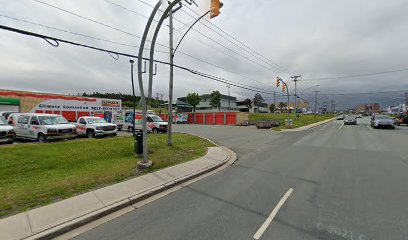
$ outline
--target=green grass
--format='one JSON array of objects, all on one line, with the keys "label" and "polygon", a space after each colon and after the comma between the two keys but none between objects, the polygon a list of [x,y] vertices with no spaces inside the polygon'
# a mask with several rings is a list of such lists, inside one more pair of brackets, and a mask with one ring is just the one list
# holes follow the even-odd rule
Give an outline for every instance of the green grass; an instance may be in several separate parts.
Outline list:
[{"label": "green grass", "polygon": [[[0,217],[6,216],[44,205],[117,182],[146,173],[134,171],[137,161],[133,155],[133,137],[116,137],[118,138],[94,139],[87,139],[41,144],[28,144],[4,146],[0,146]],[[154,165],[149,171],[153,171],[201,157],[207,153],[207,148],[214,145],[203,139],[185,134],[174,134],[174,148],[167,147],[167,134],[149,135],[149,159],[153,161]]]},{"label": "green grass", "polygon": [[[295,119],[294,118],[293,114],[291,114],[289,118],[293,120],[293,124],[292,128],[297,128],[308,125],[318,122],[326,120],[334,117],[335,115],[330,114],[310,115],[299,115],[299,118]],[[286,114],[268,114],[256,113],[254,114],[250,114],[249,116],[249,120],[250,122],[272,120],[279,120],[282,126],[278,127],[272,129],[277,130],[279,130],[288,128],[285,126],[285,121],[288,117],[288,115]]]}]

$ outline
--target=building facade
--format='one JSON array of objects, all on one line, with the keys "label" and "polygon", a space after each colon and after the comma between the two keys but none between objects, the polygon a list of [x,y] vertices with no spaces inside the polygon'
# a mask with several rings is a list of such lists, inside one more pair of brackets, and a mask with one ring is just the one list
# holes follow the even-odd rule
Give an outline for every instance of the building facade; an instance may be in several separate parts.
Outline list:
[{"label": "building facade", "polygon": [[[237,101],[236,97],[229,96],[221,94],[220,106],[220,111],[223,112],[230,112],[228,111],[235,112],[240,110],[237,107],[236,101]],[[211,99],[211,95],[209,94],[203,94],[205,95],[200,95],[201,100],[199,104],[199,105],[196,106],[196,112],[201,113],[211,112],[215,112],[219,111],[219,109],[217,108],[213,108],[210,104]],[[182,104],[182,103],[187,105],[184,106],[186,106],[184,110],[192,110],[191,106],[187,104],[187,99],[184,97],[180,98],[178,98],[177,101],[178,105]]]}]

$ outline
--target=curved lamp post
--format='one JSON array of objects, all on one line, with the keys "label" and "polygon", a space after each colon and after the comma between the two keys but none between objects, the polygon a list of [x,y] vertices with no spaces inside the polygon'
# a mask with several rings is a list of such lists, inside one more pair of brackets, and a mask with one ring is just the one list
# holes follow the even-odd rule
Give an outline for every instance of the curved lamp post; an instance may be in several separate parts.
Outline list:
[{"label": "curved lamp post", "polygon": [[[172,22],[172,17],[173,13],[182,7],[181,2],[183,0],[174,0],[173,2],[169,2],[168,1],[169,5],[166,9],[158,22],[152,38],[151,43],[149,63],[149,78],[148,97],[151,97],[153,76],[153,70],[155,47],[156,42],[159,32],[164,21],[168,17],[170,17],[170,72],[169,95],[169,102],[168,137],[168,145],[171,146],[172,144],[171,134],[172,130],[172,105],[173,83],[173,60],[175,52],[177,51],[173,51],[173,42],[172,33],[173,29]],[[149,167],[152,163],[148,161],[147,154],[147,142],[146,105],[146,98],[144,92],[142,78],[142,73],[141,69],[142,63],[143,52],[147,38],[148,33],[153,21],[154,17],[157,13],[158,10],[164,1],[160,0],[156,5],[152,12],[145,29],[141,42],[139,51],[138,66],[138,75],[142,106],[143,116],[143,161],[137,164],[142,167]],[[211,11],[208,11],[202,16],[194,22],[183,36],[177,46],[176,50],[179,46],[181,42],[194,25],[206,15]],[[173,9],[177,4],[181,5],[174,10]],[[190,4],[194,1],[187,2]],[[222,7],[222,4],[219,5]]]}]

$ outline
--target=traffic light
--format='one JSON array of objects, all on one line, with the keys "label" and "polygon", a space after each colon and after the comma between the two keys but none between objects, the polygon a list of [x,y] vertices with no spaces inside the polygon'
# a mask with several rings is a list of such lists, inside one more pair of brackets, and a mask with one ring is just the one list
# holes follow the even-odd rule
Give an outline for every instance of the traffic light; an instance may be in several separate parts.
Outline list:
[{"label": "traffic light", "polygon": [[285,93],[286,91],[286,85],[284,83],[282,86],[282,92]]},{"label": "traffic light", "polygon": [[280,82],[279,77],[276,82],[276,87],[279,88],[280,84]]},{"label": "traffic light", "polygon": [[223,5],[220,1],[221,0],[211,0],[210,13],[210,19],[214,18],[215,17],[219,16],[220,12],[220,8],[221,9]]}]

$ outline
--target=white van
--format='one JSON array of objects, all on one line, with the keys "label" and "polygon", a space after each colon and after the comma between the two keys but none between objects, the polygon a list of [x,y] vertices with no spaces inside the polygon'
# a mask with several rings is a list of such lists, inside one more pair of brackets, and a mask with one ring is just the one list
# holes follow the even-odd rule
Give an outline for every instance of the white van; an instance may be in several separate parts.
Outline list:
[{"label": "white van", "polygon": [[3,143],[12,144],[16,136],[15,132],[13,127],[8,125],[6,119],[2,116],[0,116],[0,143]]},{"label": "white van", "polygon": [[9,117],[9,123],[14,124],[15,126],[16,138],[35,140],[40,142],[44,142],[48,140],[67,139],[71,139],[77,137],[77,130],[75,125],[69,123],[63,116],[54,114],[23,113],[17,114],[11,114]]}]

